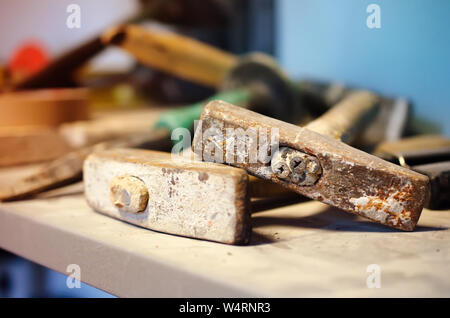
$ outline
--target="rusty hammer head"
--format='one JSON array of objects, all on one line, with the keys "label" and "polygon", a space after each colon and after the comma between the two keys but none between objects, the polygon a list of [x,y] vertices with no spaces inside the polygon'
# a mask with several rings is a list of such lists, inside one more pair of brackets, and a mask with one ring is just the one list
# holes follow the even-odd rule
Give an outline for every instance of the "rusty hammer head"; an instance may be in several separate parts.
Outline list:
[{"label": "rusty hammer head", "polygon": [[[398,166],[356,149],[340,141],[305,128],[286,123],[221,101],[212,101],[205,107],[199,124],[196,129],[193,145],[194,152],[203,160],[224,163],[245,169],[251,174],[264,179],[273,181],[308,197],[365,217],[379,223],[403,230],[413,230],[428,196],[428,180],[425,176]],[[292,153],[319,164],[314,180],[305,182],[308,170],[305,162],[304,178],[295,174],[295,165],[301,165],[301,159],[295,160],[293,170],[288,161]],[[273,169],[272,160],[280,160],[279,151],[284,151],[286,165],[281,169],[289,169],[288,174]]]}]

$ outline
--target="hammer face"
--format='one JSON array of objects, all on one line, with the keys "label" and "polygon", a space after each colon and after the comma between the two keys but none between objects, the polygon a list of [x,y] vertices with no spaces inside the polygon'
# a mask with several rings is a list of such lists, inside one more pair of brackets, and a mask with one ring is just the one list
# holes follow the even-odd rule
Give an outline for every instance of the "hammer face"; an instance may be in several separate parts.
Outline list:
[{"label": "hammer face", "polygon": [[244,170],[211,163],[171,160],[170,153],[131,149],[115,149],[115,150],[96,152],[87,158],[84,165],[85,194],[89,205],[98,212],[147,228],[161,232],[231,244],[240,244],[247,243],[250,233],[250,224],[247,193],[248,176]]},{"label": "hammer face", "polygon": [[[193,145],[195,153],[206,161],[217,160],[223,152],[223,162],[245,169],[251,174],[264,179],[273,181],[308,197],[365,217],[379,223],[403,230],[413,230],[420,216],[421,211],[428,195],[428,179],[422,175],[395,165],[358,150],[327,136],[323,136],[307,129],[286,123],[219,101],[214,101],[207,105],[202,115],[201,124],[197,127]],[[318,159],[321,167],[321,175],[314,184],[305,186],[297,184],[288,178],[280,178],[272,171],[270,163],[261,161],[255,162],[248,159],[256,157],[250,153],[256,147],[249,146],[245,155],[237,151],[238,156],[229,154],[236,149],[229,147],[228,137],[221,138],[216,135],[222,133],[225,137],[231,130],[239,128],[244,131],[256,130],[269,132],[273,136],[265,136],[256,141],[246,135],[244,140],[248,145],[256,144],[258,152],[262,144],[260,140],[277,140],[280,147],[288,147],[305,153]],[[242,160],[226,160],[234,157]],[[265,146],[264,149],[274,148]],[[210,146],[213,141],[214,147]]]}]

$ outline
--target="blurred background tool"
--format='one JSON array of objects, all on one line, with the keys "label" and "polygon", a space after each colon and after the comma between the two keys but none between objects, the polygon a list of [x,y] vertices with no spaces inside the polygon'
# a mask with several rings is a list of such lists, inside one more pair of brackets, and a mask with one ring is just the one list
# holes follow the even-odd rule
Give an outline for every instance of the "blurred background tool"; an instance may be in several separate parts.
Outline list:
[{"label": "blurred background tool", "polygon": [[60,135],[56,129],[50,127],[30,126],[24,127],[18,126],[14,127],[0,127],[0,167],[5,166],[12,166],[40,162],[55,159],[67,153],[72,150],[66,140]]},{"label": "blurred background tool", "polygon": [[[219,101],[209,103],[202,115],[202,125],[197,127],[193,141],[194,152],[206,161],[226,162],[234,166],[246,169],[250,174],[275,182],[310,198],[315,199],[382,224],[399,229],[411,231],[415,227],[427,198],[428,178],[418,173],[402,168],[346,145],[342,141],[351,140],[371,117],[373,118],[378,98],[370,92],[362,91],[352,93],[329,111],[303,128],[289,124]],[[203,132],[222,123],[224,128],[241,128],[245,131],[249,128],[278,128],[280,145],[285,145],[276,153],[271,155],[271,164],[249,162],[250,153],[240,154],[241,162],[237,160],[230,162],[224,161],[229,155],[235,156],[234,151],[223,145],[223,133],[220,129],[208,132],[208,140],[203,140]],[[247,143],[245,137],[236,136],[237,142]],[[216,158],[217,146],[223,155]]]},{"label": "blurred background tool", "polygon": [[0,94],[0,166],[7,166],[31,163],[54,159],[70,151],[71,147],[64,137],[58,133],[58,126],[63,123],[89,119],[90,115],[88,96],[87,90],[82,88],[73,88],[69,89],[51,89],[17,92],[9,92]]},{"label": "blurred background tool", "polygon": [[[355,90],[337,83],[325,84],[311,81],[291,82],[270,56],[262,54],[251,54],[240,58],[203,43],[170,32],[134,25],[126,25],[111,29],[101,38],[106,43],[117,45],[129,52],[145,65],[163,70],[177,76],[202,84],[220,88],[221,92],[208,98],[208,101],[216,99],[226,101],[237,105],[249,107],[257,112],[292,123],[305,124],[315,116],[321,115],[351,92]],[[398,139],[404,134],[411,108],[406,100],[382,97],[377,117],[362,134],[356,144],[369,150],[381,141]],[[194,120],[199,118],[205,102],[201,102],[190,107],[169,112],[161,117],[156,126],[167,128],[171,131],[178,127],[191,128]]]},{"label": "blurred background tool", "polygon": [[371,92],[367,91],[354,91],[347,96],[333,107],[318,118],[306,125],[305,128],[326,136],[329,136],[345,143],[349,143],[357,137],[360,132],[367,128],[367,124],[374,120],[379,109],[379,104],[380,100],[378,96]]},{"label": "blurred background tool", "polygon": [[[120,55],[110,50],[104,52],[105,46],[100,40],[101,25],[106,26],[105,21],[109,21],[109,25],[114,24],[145,22],[192,36],[225,49],[233,49],[244,50],[248,45],[247,41],[242,37],[258,30],[242,32],[234,29],[237,25],[241,25],[243,21],[236,21],[251,15],[251,19],[262,14],[260,9],[253,6],[241,5],[238,1],[208,0],[144,0],[140,1],[130,1],[127,5],[108,4],[111,17],[104,13],[96,17],[96,22],[97,28],[86,25],[80,30],[76,30],[76,34],[89,34],[89,38],[85,35],[80,45],[74,46],[65,45],[65,50],[59,51],[56,58],[52,58],[49,65],[37,73],[22,80],[13,82],[11,89],[28,89],[54,87],[69,87],[81,85],[92,85],[93,81],[106,82],[111,79],[121,77],[124,83],[131,81],[141,89],[146,95],[164,102],[190,102],[199,100],[211,94],[211,90],[174,78],[156,70],[145,69],[135,65],[129,74],[120,74],[112,68],[124,61],[125,57],[121,56],[112,67],[103,68],[103,72],[99,73],[95,65],[112,58],[116,58]],[[84,3],[83,7],[95,11],[99,6]],[[100,52],[105,53],[93,63],[88,63]],[[273,23],[266,19],[265,29],[271,29]],[[60,33],[67,33],[69,37],[75,33],[62,29]],[[125,7],[125,12],[117,12],[118,7]],[[120,17],[115,20],[110,18],[115,15]],[[232,8],[239,7],[239,13]],[[269,42],[270,36],[262,42]],[[236,33],[240,36],[232,36],[231,33]],[[65,37],[63,43],[67,42]]]},{"label": "blurred background tool", "polygon": [[228,70],[236,64],[236,58],[232,55],[196,40],[165,30],[149,30],[141,26],[133,25],[126,25],[111,29],[102,35],[102,42],[108,45],[111,44],[117,45],[130,53],[139,61],[145,65],[159,69],[185,79],[193,81],[207,86],[216,87],[222,82]]},{"label": "blurred background tool", "polygon": [[104,47],[97,37],[93,39],[59,57],[50,62],[46,67],[41,69],[37,72],[18,79],[12,79],[12,83],[10,89],[15,90],[62,87],[71,87],[76,86],[73,80],[73,72],[82,65],[89,59],[96,54],[101,51]]},{"label": "blurred background tool", "polygon": [[[173,75],[208,86],[222,89],[220,96],[211,96],[209,100],[220,98],[244,106],[248,106],[257,111],[272,117],[293,121],[298,120],[308,120],[305,105],[298,105],[299,97],[295,87],[270,56],[259,53],[240,58],[201,42],[170,32],[151,29],[136,25],[125,25],[108,30],[102,38],[104,43],[117,45],[129,52],[143,64],[168,72]],[[202,106],[186,111],[184,115],[190,115],[188,122],[190,129],[194,119],[198,119],[201,113]],[[169,117],[166,122],[162,119],[159,125],[167,125],[170,130],[180,127],[185,127],[185,125],[171,125]],[[177,112],[173,115],[178,117]]]},{"label": "blurred background tool", "polygon": [[[418,132],[408,129],[413,113],[411,105],[408,100],[401,98],[392,98],[379,94],[380,101],[379,104],[379,110],[375,119],[371,121],[354,142],[354,146],[366,150],[364,151],[372,152],[377,144],[384,141],[392,141],[400,139],[407,134],[415,134]],[[339,102],[346,96],[353,91],[358,89],[351,87],[339,82],[334,82],[328,83],[309,80],[301,80],[298,84],[303,104],[311,106],[307,107],[314,116],[319,116],[324,113]]]},{"label": "blurred background tool", "polygon": [[[123,137],[128,135],[139,134],[152,134],[151,128],[157,121],[161,115],[165,113],[165,108],[155,105],[152,107],[132,110],[128,110],[113,112],[103,115],[99,115],[95,118],[85,121],[79,121],[63,124],[58,127],[58,132],[72,148],[81,148],[87,146],[93,145],[97,143]],[[169,140],[170,136],[166,133],[166,139]]]},{"label": "blurred background tool", "polygon": [[[105,49],[104,45],[100,39],[100,36],[95,36],[80,45],[62,54],[53,60],[44,68],[35,69],[37,72],[30,73],[25,76],[12,81],[12,89],[17,90],[56,87],[66,87],[77,86],[75,79],[74,72],[93,57]],[[144,2],[140,11],[124,21],[124,23],[129,23],[141,21],[147,19],[158,18],[168,20],[175,18],[167,14],[176,2],[181,2],[174,0],[168,0],[164,1],[156,1]]]},{"label": "blurred background tool", "polygon": [[443,136],[435,135],[422,135],[406,138],[396,141],[386,142],[379,144],[375,151],[375,155],[387,160],[418,172],[429,177],[430,181],[430,198],[426,206],[427,208],[437,210],[450,208],[450,139]]},{"label": "blurred background tool", "polygon": [[13,200],[19,199],[51,189],[68,184],[81,179],[83,162],[88,155],[94,151],[119,147],[133,147],[157,149],[164,148],[164,144],[160,140],[166,140],[166,134],[163,130],[161,133],[155,132],[151,135],[147,133],[135,135],[130,135],[79,149],[68,153],[49,163],[45,164],[32,174],[18,180],[13,183],[0,185],[0,201]]}]

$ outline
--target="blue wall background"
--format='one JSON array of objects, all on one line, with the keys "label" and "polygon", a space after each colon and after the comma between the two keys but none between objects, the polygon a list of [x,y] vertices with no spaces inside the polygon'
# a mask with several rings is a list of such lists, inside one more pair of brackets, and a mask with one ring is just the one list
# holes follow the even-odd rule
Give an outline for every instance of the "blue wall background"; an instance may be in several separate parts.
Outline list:
[{"label": "blue wall background", "polygon": [[[375,90],[386,95],[406,97],[412,99],[417,115],[441,124],[443,134],[450,135],[450,0],[382,0],[374,1],[352,0],[278,0],[277,5],[277,57],[289,74],[296,78],[310,78],[322,80],[337,80],[348,84]],[[366,11],[367,6],[372,3],[378,4],[381,9],[381,29],[369,29],[366,25],[366,20],[369,15]]]}]

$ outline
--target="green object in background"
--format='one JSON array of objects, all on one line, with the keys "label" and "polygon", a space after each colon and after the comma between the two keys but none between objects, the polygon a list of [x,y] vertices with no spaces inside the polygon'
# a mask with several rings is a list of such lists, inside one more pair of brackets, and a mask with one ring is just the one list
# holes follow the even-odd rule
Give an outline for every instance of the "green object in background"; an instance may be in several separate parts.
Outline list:
[{"label": "green object in background", "polygon": [[413,114],[410,119],[407,126],[406,131],[406,135],[415,135],[426,134],[430,135],[437,134],[435,135],[443,134],[443,129],[442,125],[437,122],[438,121],[431,120],[427,118],[418,116],[417,114]]},{"label": "green object in background", "polygon": [[251,99],[251,93],[245,89],[239,89],[216,94],[204,101],[200,102],[178,109],[168,111],[161,115],[154,127],[155,128],[166,128],[170,133],[177,128],[182,128],[191,129],[195,120],[199,119],[205,105],[212,100],[222,100],[226,102],[243,106]]}]

